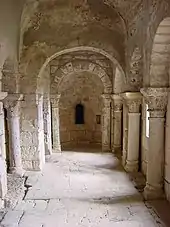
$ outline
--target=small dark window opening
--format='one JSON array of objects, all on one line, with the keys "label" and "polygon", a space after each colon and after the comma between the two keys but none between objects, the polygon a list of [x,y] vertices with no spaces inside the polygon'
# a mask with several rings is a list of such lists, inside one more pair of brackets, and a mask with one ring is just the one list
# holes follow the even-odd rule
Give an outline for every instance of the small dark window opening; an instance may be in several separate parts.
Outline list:
[{"label": "small dark window opening", "polygon": [[75,114],[75,124],[84,124],[84,106],[82,104],[78,104],[76,105]]}]

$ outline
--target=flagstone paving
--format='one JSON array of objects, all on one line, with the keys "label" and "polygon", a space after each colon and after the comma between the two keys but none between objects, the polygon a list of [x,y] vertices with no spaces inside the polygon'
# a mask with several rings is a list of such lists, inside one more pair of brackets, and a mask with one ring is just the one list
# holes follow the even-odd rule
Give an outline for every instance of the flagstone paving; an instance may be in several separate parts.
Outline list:
[{"label": "flagstone paving", "polygon": [[152,210],[146,207],[141,195],[135,188],[126,172],[122,168],[118,159],[112,154],[91,153],[81,152],[65,152],[60,154],[55,154],[48,158],[46,165],[41,173],[28,173],[29,176],[26,183],[29,189],[23,201],[16,206],[13,210],[9,210],[1,223],[1,227],[150,227],[163,226],[158,218],[152,214]]}]

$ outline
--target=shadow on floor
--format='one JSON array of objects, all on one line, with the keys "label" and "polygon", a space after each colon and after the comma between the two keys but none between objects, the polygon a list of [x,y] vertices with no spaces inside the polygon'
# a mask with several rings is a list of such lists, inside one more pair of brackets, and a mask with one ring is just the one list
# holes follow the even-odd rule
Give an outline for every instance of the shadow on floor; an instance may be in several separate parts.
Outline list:
[{"label": "shadow on floor", "polygon": [[107,205],[123,204],[127,204],[127,205],[135,203],[143,202],[143,201],[142,197],[138,194],[133,194],[135,195],[118,196],[112,197],[114,196],[110,197],[108,196],[104,197],[88,198],[74,198],[72,199],[76,199],[76,200],[85,202],[90,203],[88,202],[93,203]]},{"label": "shadow on floor", "polygon": [[170,227],[170,203],[166,200],[155,200],[153,201],[148,201],[145,203],[148,208],[153,210],[156,214],[159,217],[166,227]]}]

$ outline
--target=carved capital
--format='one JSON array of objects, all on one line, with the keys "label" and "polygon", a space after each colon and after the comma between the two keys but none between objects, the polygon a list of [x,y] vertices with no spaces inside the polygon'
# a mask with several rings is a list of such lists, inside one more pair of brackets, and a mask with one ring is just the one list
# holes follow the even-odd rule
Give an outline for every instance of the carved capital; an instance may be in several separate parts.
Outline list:
[{"label": "carved capital", "polygon": [[8,94],[8,95],[4,100],[3,102],[5,107],[6,108],[8,113],[8,117],[16,117],[20,116],[20,102],[23,101],[23,94]]},{"label": "carved capital", "polygon": [[52,106],[52,108],[58,108],[59,104],[59,102],[61,95],[59,94],[50,94],[50,98]]},{"label": "carved capital", "polygon": [[121,96],[119,95],[112,94],[111,96],[112,100],[112,107],[114,111],[122,111],[123,105],[123,101]]},{"label": "carved capital", "polygon": [[122,96],[124,100],[124,101],[128,107],[130,113],[139,113],[140,111],[140,107],[142,100],[142,96],[140,92],[127,92],[122,95]]},{"label": "carved capital", "polygon": [[102,99],[103,105],[105,108],[110,108],[111,100],[111,95],[109,94],[103,94],[101,95]]},{"label": "carved capital", "polygon": [[0,101],[4,100],[7,96],[9,94],[6,92],[0,92]]},{"label": "carved capital", "polygon": [[142,95],[143,94],[145,101],[148,105],[148,109],[150,113],[150,117],[164,117],[166,111],[168,99],[168,88],[142,88],[141,91]]}]

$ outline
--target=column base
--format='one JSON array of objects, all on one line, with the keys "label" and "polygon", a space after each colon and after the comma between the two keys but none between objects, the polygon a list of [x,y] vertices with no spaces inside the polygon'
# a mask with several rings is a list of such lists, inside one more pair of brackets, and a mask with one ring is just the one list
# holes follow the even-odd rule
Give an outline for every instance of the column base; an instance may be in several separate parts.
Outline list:
[{"label": "column base", "polygon": [[106,145],[102,145],[102,152],[111,152],[111,149],[108,145],[104,146]]},{"label": "column base", "polygon": [[10,169],[10,173],[16,175],[14,176],[23,177],[25,173],[25,170],[21,167],[11,167]]},{"label": "column base", "polygon": [[58,146],[54,146],[53,149],[53,153],[61,153],[61,146],[60,145]]},{"label": "column base", "polygon": [[138,172],[139,166],[138,165],[138,161],[132,161],[134,162],[130,161],[127,160],[125,166],[126,167],[124,167],[127,172]]},{"label": "column base", "polygon": [[112,153],[116,153],[115,154],[121,153],[121,146],[113,145],[112,149]]},{"label": "column base", "polygon": [[145,200],[149,200],[164,199],[165,197],[164,192],[162,187],[154,187],[148,184],[147,183],[144,189],[143,195]]}]

